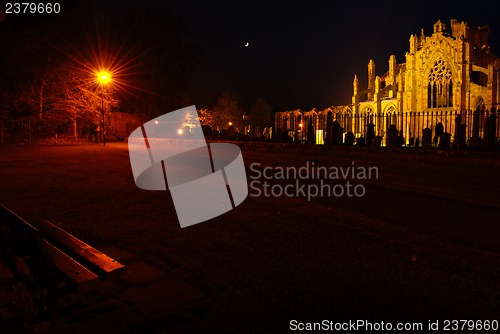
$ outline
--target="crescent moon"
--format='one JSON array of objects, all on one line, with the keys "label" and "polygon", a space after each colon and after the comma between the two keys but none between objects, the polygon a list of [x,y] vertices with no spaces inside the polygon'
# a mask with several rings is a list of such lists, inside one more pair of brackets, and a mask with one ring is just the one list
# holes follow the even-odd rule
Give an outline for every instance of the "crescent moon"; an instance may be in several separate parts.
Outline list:
[{"label": "crescent moon", "polygon": [[245,47],[248,47],[249,46],[249,42],[246,42]]}]

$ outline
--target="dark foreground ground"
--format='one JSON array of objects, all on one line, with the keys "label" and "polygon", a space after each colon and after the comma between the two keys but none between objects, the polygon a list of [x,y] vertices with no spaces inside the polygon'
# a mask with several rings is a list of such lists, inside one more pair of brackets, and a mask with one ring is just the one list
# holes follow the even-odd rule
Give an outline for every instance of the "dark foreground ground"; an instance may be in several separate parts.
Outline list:
[{"label": "dark foreground ground", "polygon": [[126,264],[128,273],[117,281],[103,283],[99,289],[88,293],[68,295],[57,301],[58,309],[48,310],[50,304],[26,285],[13,282],[0,260],[0,326],[10,332],[23,330],[75,332],[288,332],[292,318],[301,322],[338,321],[365,319],[375,322],[424,322],[439,319],[500,320],[500,160],[498,154],[488,153],[342,148],[310,151],[292,146],[242,146],[245,165],[257,162],[262,166],[304,166],[308,160],[326,166],[377,166],[380,178],[361,182],[367,187],[363,198],[318,197],[313,199],[278,197],[249,197],[233,211],[204,223],[180,229],[169,193],[138,190],[133,182],[126,143],[106,146],[57,146],[0,150],[0,201],[29,221],[47,219]]}]

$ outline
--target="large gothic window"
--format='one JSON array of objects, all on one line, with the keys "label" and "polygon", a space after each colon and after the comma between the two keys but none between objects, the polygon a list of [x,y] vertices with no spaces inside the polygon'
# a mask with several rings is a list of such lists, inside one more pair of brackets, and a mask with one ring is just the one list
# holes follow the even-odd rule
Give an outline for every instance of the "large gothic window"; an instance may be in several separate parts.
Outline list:
[{"label": "large gothic window", "polygon": [[430,108],[453,107],[453,83],[451,77],[451,70],[446,64],[443,60],[439,59],[431,70],[429,76],[429,80],[427,88],[428,92],[427,97],[427,107]]}]

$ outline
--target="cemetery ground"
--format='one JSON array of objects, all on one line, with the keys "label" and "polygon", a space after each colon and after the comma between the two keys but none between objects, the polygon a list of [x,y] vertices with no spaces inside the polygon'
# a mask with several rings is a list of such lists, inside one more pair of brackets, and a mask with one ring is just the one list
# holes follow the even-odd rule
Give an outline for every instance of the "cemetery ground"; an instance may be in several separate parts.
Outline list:
[{"label": "cemetery ground", "polygon": [[[481,152],[347,147],[324,148],[293,145],[240,144],[248,175],[252,176],[251,163],[260,163],[259,168],[285,166],[303,167],[308,161],[320,166],[377,166],[379,179],[355,181],[365,186],[366,194],[360,198],[326,196],[313,198],[248,196],[242,204],[224,215],[187,228],[180,228],[169,192],[145,191],[136,187],[132,176],[126,143],[111,143],[104,147],[99,145],[43,146],[27,148],[7,148],[0,151],[0,202],[30,222],[47,219],[127,266],[126,275],[112,281],[103,281],[96,290],[62,296],[54,303],[45,289],[12,279],[4,263],[0,261],[0,327],[11,332],[30,330],[41,332],[57,330],[64,332],[288,332],[292,318],[300,322],[341,321],[362,319],[377,322],[423,322],[440,319],[500,320],[500,156],[496,153]],[[294,184],[295,180],[269,180],[276,185]],[[313,185],[320,180],[308,180]]]}]

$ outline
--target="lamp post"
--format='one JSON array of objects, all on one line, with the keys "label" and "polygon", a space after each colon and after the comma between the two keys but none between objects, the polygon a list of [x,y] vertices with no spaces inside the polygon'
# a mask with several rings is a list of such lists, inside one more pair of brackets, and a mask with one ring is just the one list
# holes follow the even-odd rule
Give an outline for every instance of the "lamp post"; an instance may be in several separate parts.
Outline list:
[{"label": "lamp post", "polygon": [[102,133],[102,138],[103,146],[106,146],[106,140],[105,123],[105,119],[104,98],[104,85],[110,82],[111,80],[111,76],[109,72],[105,71],[101,71],[97,73],[97,78],[101,86],[101,98],[102,106],[101,104],[102,120],[102,125],[101,129]]}]

